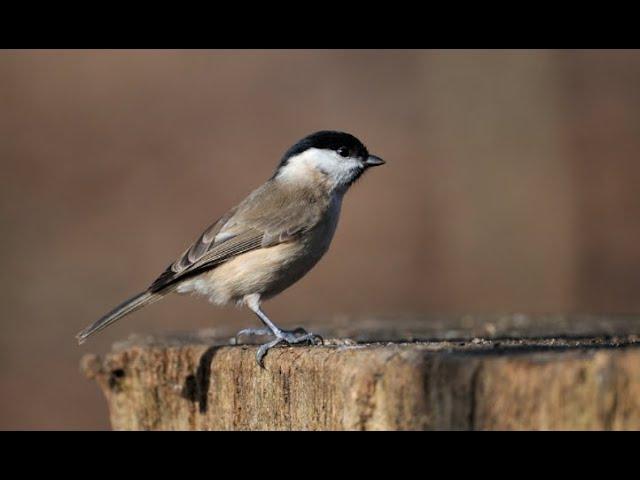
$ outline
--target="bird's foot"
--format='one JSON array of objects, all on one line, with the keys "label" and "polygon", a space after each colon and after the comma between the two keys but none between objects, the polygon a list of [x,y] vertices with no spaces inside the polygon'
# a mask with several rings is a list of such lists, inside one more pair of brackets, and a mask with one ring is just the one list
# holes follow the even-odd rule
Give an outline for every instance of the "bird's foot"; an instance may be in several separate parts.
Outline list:
[{"label": "bird's foot", "polygon": [[230,340],[232,344],[236,345],[240,343],[240,337],[246,336],[250,337],[257,336],[262,336],[273,335],[272,330],[265,328],[247,328],[241,330],[236,333],[234,337]]},{"label": "bird's foot", "polygon": [[280,344],[293,345],[297,344],[320,345],[324,343],[323,337],[309,332],[301,328],[296,329],[291,331],[281,330],[275,333],[276,338],[268,343],[261,345],[256,354],[256,359],[258,364],[261,368],[265,368],[263,362],[265,356],[270,349]]},{"label": "bird's foot", "polygon": [[[245,337],[266,336],[276,336],[272,330],[268,328],[246,328],[246,329],[239,330],[231,340],[232,344],[236,345],[240,343],[240,337],[247,336]],[[291,334],[306,335],[307,333],[305,329],[299,327],[291,331],[280,331],[284,334]]]}]

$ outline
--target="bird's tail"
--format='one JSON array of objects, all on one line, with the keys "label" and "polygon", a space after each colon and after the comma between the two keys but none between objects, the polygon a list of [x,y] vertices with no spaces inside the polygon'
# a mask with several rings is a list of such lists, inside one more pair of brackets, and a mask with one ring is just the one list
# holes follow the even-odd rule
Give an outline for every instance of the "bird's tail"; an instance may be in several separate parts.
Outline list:
[{"label": "bird's tail", "polygon": [[91,335],[105,328],[116,321],[125,316],[149,304],[153,303],[163,297],[164,293],[154,293],[146,291],[129,299],[118,306],[91,325],[87,327],[76,335],[79,344],[81,344]]}]

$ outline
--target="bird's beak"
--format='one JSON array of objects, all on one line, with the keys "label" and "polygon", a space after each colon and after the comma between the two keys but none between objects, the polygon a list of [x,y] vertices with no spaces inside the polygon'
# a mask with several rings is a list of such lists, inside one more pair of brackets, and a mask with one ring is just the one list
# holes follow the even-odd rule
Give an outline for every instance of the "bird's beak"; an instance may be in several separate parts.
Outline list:
[{"label": "bird's beak", "polygon": [[369,157],[364,162],[367,167],[370,167],[382,165],[386,163],[383,159],[374,155],[369,155]]}]

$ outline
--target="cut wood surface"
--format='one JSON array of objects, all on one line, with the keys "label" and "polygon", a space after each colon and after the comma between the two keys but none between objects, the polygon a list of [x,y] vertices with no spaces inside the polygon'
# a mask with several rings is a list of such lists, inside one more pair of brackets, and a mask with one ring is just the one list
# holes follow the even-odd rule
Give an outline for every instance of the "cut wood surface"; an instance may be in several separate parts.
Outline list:
[{"label": "cut wood surface", "polygon": [[336,319],[313,331],[325,335],[325,345],[275,348],[267,354],[263,370],[255,362],[256,345],[229,345],[230,331],[214,330],[154,337],[132,336],[129,340],[115,344],[112,351],[104,356],[86,355],[81,365],[86,376],[96,379],[106,397],[114,430],[164,429],[197,430],[387,430],[446,429],[640,429],[640,319],[636,317],[558,316],[507,315],[503,316],[466,316],[454,318],[418,318]]}]

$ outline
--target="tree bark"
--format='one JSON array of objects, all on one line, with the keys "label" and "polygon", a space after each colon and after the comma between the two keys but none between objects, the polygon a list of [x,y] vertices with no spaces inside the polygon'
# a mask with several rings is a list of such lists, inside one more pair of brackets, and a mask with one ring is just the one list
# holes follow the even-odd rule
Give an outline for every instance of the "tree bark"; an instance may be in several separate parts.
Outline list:
[{"label": "tree bark", "polygon": [[291,430],[556,429],[640,429],[640,321],[631,317],[528,317],[520,315],[497,317],[462,317],[455,319],[408,319],[365,321],[344,319],[319,332],[341,338],[327,339],[324,346],[275,348],[267,354],[263,370],[255,362],[256,345],[229,345],[228,337],[217,332],[161,337],[135,337],[115,345],[113,351],[103,357],[86,355],[81,366],[88,377],[96,379],[106,397],[114,430]]}]

